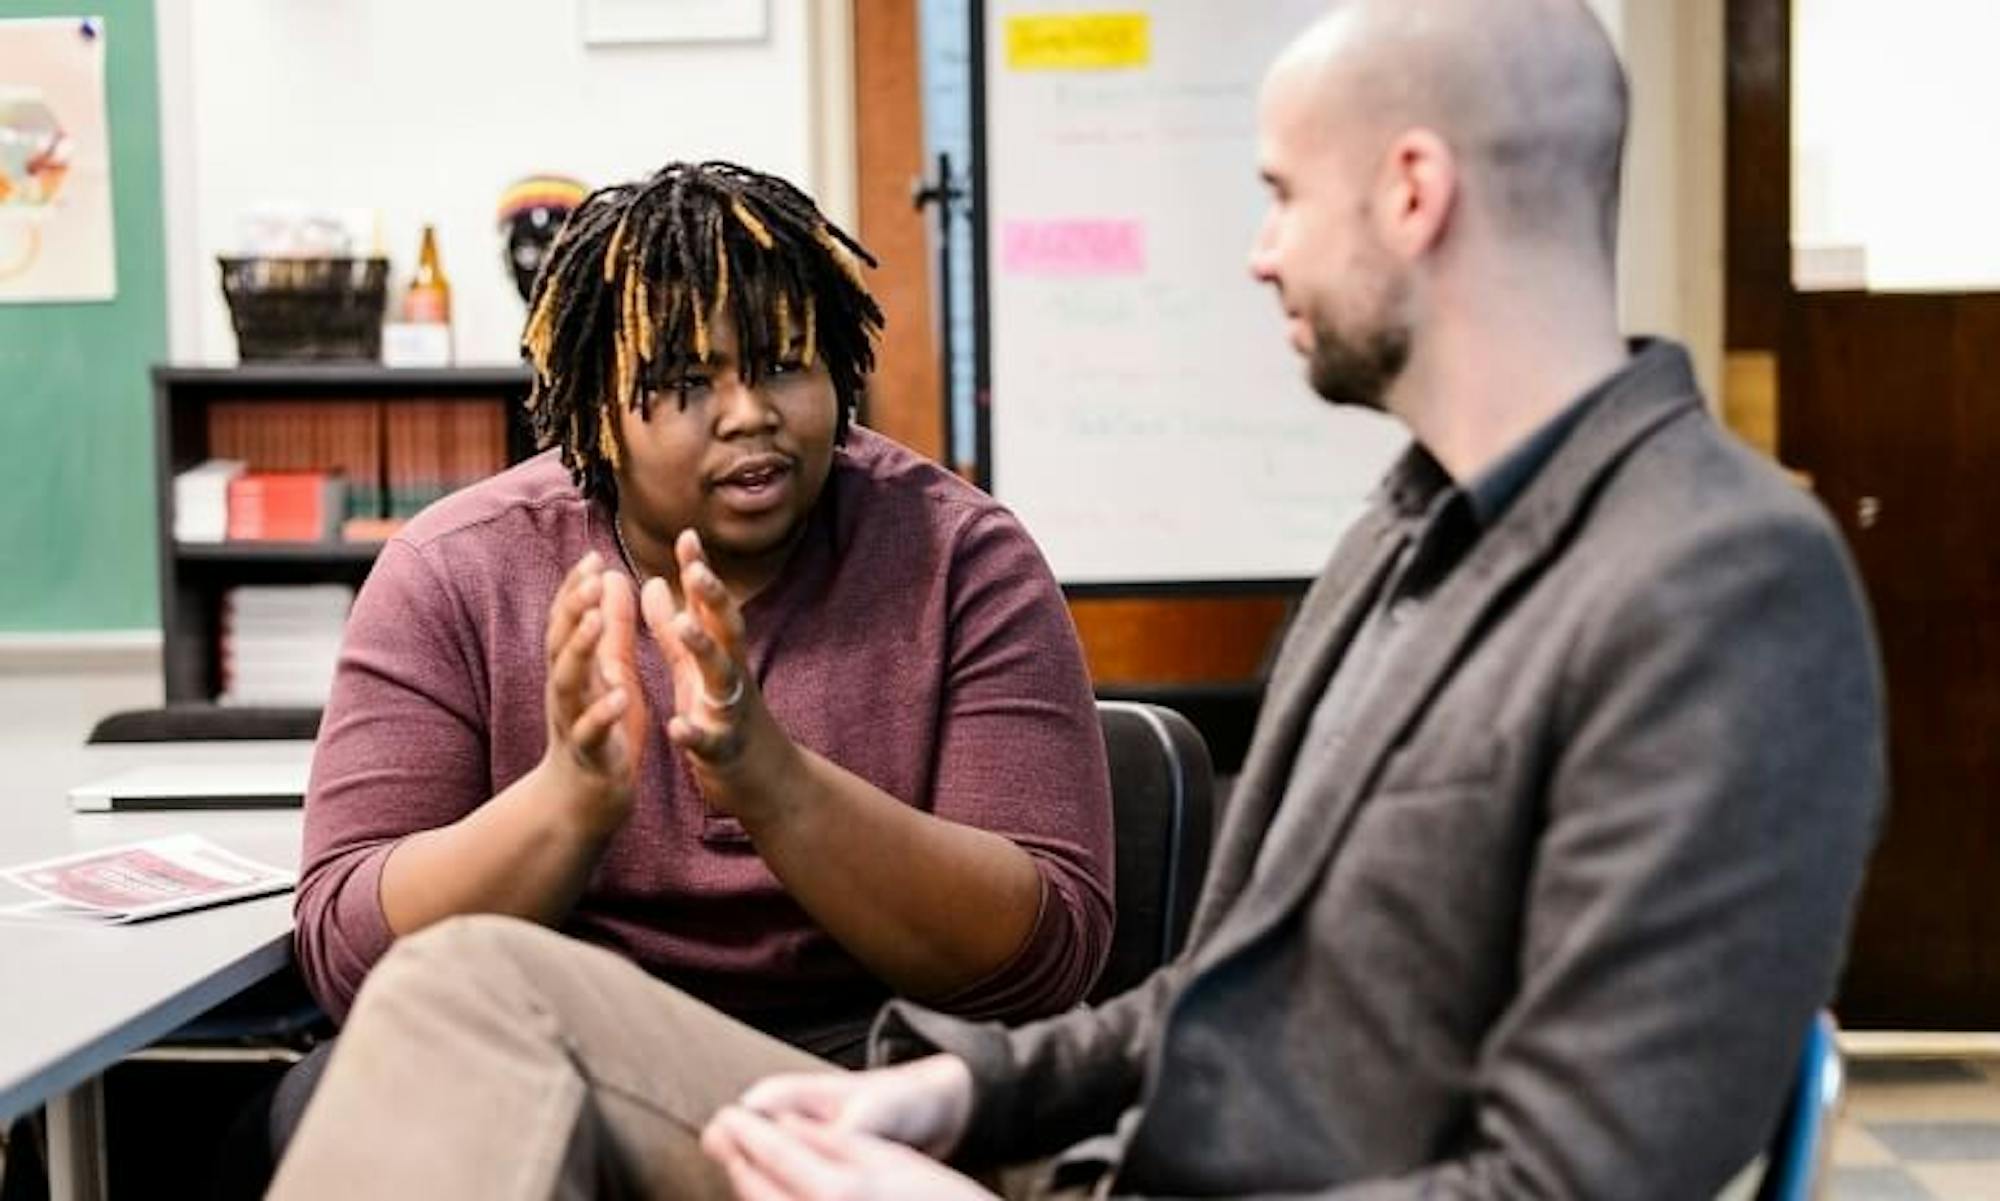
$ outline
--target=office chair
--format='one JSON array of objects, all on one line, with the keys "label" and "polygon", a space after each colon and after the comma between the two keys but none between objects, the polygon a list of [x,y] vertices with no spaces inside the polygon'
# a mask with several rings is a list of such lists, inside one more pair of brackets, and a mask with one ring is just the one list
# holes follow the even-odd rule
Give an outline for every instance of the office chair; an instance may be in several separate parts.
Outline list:
[{"label": "office chair", "polygon": [[1794,1085],[1767,1155],[1767,1166],[1756,1195],[1756,1201],[1817,1201],[1824,1193],[1835,1120],[1844,1091],[1844,1067],[1837,1043],[1837,1027],[1831,1015],[1822,1011],[1809,1029],[1796,1072]]},{"label": "office chair", "polygon": [[312,740],[316,735],[321,712],[316,708],[300,708],[171,704],[163,707],[114,712],[97,721],[85,742],[92,744],[146,742],[269,740]]},{"label": "office chair", "polygon": [[1208,860],[1212,836],[1214,784],[1208,749],[1193,725],[1178,712],[1153,704],[1100,700],[1097,707],[1106,743],[1114,811],[1115,926],[1108,961],[1089,998],[1095,1002],[1128,990],[1177,953],[1185,941]]}]

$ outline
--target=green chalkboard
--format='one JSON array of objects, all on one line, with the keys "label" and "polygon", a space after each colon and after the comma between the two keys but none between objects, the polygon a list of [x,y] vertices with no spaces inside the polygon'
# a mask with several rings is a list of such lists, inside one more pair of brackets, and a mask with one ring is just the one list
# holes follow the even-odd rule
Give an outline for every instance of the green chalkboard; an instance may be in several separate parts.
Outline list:
[{"label": "green chalkboard", "polygon": [[52,3],[47,0],[0,0],[0,17],[97,16],[103,21],[115,231],[117,297],[109,303],[0,304],[0,632],[95,631],[158,625],[148,365],[165,358],[167,325],[158,92],[153,4],[148,0]]}]

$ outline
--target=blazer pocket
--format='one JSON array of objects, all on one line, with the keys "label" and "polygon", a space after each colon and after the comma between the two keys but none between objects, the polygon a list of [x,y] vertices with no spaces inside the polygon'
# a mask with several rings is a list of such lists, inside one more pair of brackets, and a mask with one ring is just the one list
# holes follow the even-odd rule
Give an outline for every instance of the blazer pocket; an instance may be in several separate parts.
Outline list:
[{"label": "blazer pocket", "polygon": [[1491,733],[1445,742],[1432,738],[1401,745],[1390,753],[1372,793],[1377,797],[1412,792],[1427,792],[1447,788],[1456,790],[1497,780],[1502,772],[1505,756],[1505,741],[1499,736]]}]

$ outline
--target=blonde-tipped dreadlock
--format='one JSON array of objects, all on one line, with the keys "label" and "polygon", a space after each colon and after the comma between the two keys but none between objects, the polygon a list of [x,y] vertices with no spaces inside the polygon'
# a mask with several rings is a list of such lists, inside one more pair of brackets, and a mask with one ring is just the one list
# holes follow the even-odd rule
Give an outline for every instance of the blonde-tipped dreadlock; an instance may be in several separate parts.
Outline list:
[{"label": "blonde-tipped dreadlock", "polygon": [[780,362],[825,363],[839,401],[836,436],[844,438],[883,324],[883,315],[865,286],[860,264],[876,265],[866,249],[824,217],[807,196],[784,181],[730,163],[671,163],[643,182],[601,189],[587,198],[565,225],[535,286],[521,343],[535,374],[528,409],[541,445],[560,444],[565,464],[586,495],[615,502],[620,453],[615,405],[647,411],[683,371],[710,359],[714,321],[725,316],[738,333],[738,370],[753,387]]},{"label": "blonde-tipped dreadlock", "polygon": [[[865,284],[854,256],[848,252],[850,248],[859,249],[850,242],[836,241],[830,226],[816,232],[816,238],[827,255],[832,259],[855,286],[865,290]],[[875,264],[872,258],[867,261],[872,268]]]},{"label": "blonde-tipped dreadlock", "polygon": [[603,264],[603,280],[607,283],[612,282],[616,276],[618,268],[618,254],[626,232],[629,214],[621,219],[615,228],[609,243],[604,253]]},{"label": "blonde-tipped dreadlock", "polygon": [[739,222],[757,243],[760,248],[768,250],[773,247],[773,239],[766,227],[740,201],[732,202],[732,212]]}]

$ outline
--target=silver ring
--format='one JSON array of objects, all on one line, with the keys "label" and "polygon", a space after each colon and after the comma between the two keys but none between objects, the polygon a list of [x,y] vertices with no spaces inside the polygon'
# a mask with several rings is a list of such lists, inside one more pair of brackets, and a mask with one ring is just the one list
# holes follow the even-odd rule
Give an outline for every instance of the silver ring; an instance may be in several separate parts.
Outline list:
[{"label": "silver ring", "polygon": [[725,711],[733,710],[744,698],[746,687],[745,678],[747,674],[739,669],[734,687],[726,698],[717,699],[709,693],[704,683],[701,692],[701,699],[708,705],[718,710]]}]

